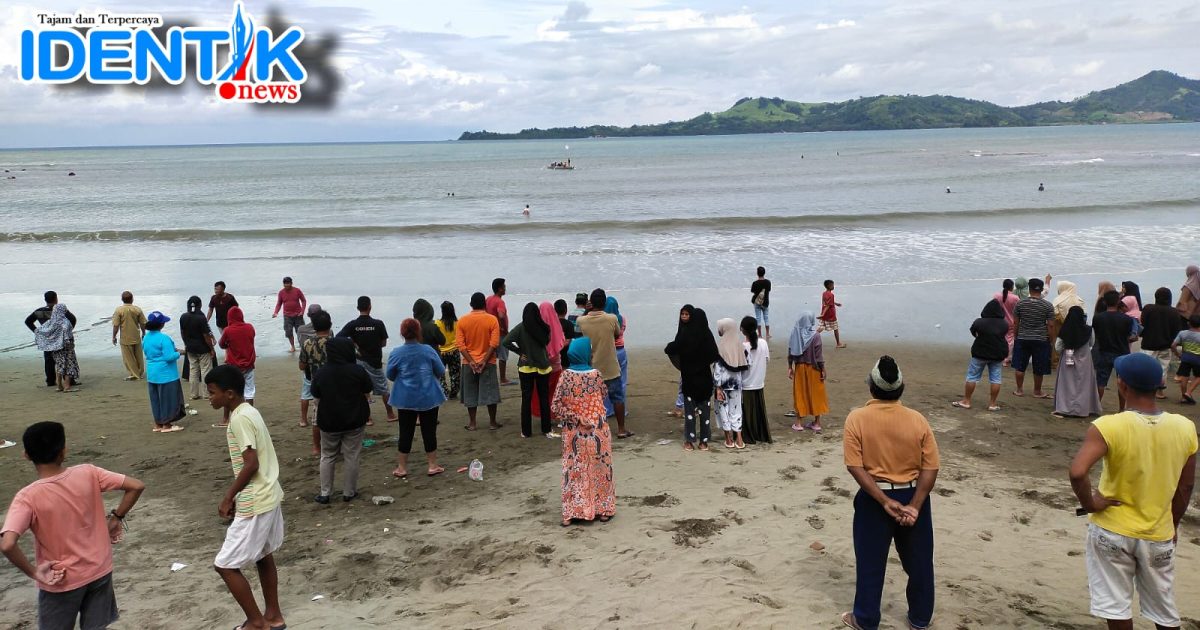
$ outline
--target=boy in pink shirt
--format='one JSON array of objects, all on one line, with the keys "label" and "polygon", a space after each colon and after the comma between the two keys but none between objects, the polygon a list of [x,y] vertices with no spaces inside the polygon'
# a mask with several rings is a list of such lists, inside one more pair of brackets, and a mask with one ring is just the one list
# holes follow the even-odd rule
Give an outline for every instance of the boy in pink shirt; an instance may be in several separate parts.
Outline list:
[{"label": "boy in pink shirt", "polygon": [[[38,588],[38,625],[41,630],[75,629],[77,617],[80,628],[106,628],[119,617],[112,582],[112,545],[123,538],[124,519],[144,490],[144,484],[138,480],[87,464],[65,467],[65,431],[62,423],[40,422],[28,427],[23,436],[25,455],[35,466],[39,478],[18,492],[11,503],[0,532],[0,549],[13,565],[35,580]],[[34,532],[36,565],[30,563],[18,545],[18,538],[28,529]],[[124,490],[120,504],[106,516],[102,492]]]},{"label": "boy in pink shirt", "polygon": [[295,338],[296,330],[305,323],[303,316],[307,306],[307,302],[303,293],[298,287],[294,287],[292,277],[283,277],[283,288],[277,293],[277,302],[272,317],[277,318],[282,308],[284,319],[284,332],[290,346],[289,352],[296,352]]},{"label": "boy in pink shirt", "polygon": [[826,290],[822,295],[822,307],[818,319],[820,320],[819,331],[833,331],[837,348],[844,348],[847,346],[840,340],[840,333],[837,315],[837,308],[843,305],[837,302],[833,292],[835,287],[833,280],[824,280],[824,286]]}]

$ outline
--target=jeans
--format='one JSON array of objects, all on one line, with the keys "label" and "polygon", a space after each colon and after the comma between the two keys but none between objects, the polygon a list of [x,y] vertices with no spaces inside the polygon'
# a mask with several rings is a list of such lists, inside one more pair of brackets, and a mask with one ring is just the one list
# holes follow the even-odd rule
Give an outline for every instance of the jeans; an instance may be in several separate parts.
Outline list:
[{"label": "jeans", "polygon": [[550,374],[543,375],[535,373],[519,372],[522,402],[521,409],[521,419],[522,435],[528,437],[532,434],[532,399],[534,390],[536,386],[540,411],[541,433],[545,434],[551,432],[551,415],[550,408],[553,392],[549,391]]},{"label": "jeans", "polygon": [[319,469],[320,479],[320,494],[327,497],[331,494],[334,478],[335,461],[340,452],[344,463],[343,496],[347,497],[356,495],[359,469],[359,459],[366,427],[361,427],[352,431],[336,432],[320,431],[321,453]]},{"label": "jeans", "polygon": [[703,444],[709,442],[711,435],[710,417],[712,405],[711,399],[695,400],[690,397],[685,397],[684,412],[684,441],[690,443],[697,442],[697,427],[699,431],[699,442]]},{"label": "jeans", "polygon": [[[933,556],[934,543],[930,499],[924,502],[915,525],[908,527],[899,525],[878,502],[860,490],[854,498],[853,539],[856,563],[856,590],[853,613],[860,626],[866,630],[876,630],[881,620],[881,602],[889,551],[893,541],[908,579],[906,594],[909,609],[907,617],[911,625],[917,628],[926,628],[932,620],[935,593]],[[916,489],[883,490],[887,496],[906,505],[913,497]]]}]

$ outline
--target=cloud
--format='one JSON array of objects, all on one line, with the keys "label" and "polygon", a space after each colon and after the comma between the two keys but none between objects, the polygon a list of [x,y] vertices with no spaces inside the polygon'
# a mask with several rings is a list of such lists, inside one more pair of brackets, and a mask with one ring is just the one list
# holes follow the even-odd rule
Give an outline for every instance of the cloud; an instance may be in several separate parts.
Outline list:
[{"label": "cloud", "polygon": [[1095,75],[1104,65],[1104,61],[1100,60],[1093,60],[1088,62],[1072,66],[1072,75],[1078,77],[1089,77]]},{"label": "cloud", "polygon": [[842,19],[834,23],[828,23],[822,22],[817,24],[815,28],[819,31],[848,28],[852,28],[858,25],[855,20]]},{"label": "cloud", "polygon": [[851,79],[857,79],[861,77],[863,72],[863,68],[860,64],[850,63],[851,64],[846,64],[837,69],[831,76],[836,79],[844,80]]},{"label": "cloud", "polygon": [[661,73],[661,67],[652,63],[647,63],[639,68],[633,75],[636,78],[642,79],[660,75]]}]

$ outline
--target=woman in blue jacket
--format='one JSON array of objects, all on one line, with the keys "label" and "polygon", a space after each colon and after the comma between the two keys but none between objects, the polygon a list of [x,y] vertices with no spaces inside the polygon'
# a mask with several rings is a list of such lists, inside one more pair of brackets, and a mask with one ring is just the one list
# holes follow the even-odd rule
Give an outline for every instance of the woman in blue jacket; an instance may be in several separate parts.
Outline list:
[{"label": "woman in blue jacket", "polygon": [[181,355],[172,339],[162,332],[164,325],[170,321],[169,317],[158,311],[153,311],[147,318],[146,333],[142,341],[143,350],[146,361],[146,372],[151,410],[154,421],[154,432],[167,433],[181,431],[184,427],[173,424],[186,416],[177,362]]},{"label": "woman in blue jacket", "polygon": [[400,331],[405,343],[392,351],[389,357],[386,370],[386,377],[394,383],[389,402],[397,410],[399,427],[398,456],[398,467],[392,472],[395,477],[404,478],[408,475],[407,462],[416,428],[419,423],[428,463],[427,475],[433,476],[443,473],[445,469],[437,464],[437,442],[436,435],[439,407],[446,399],[441,383],[446,368],[439,354],[433,347],[422,343],[421,325],[416,319],[408,318],[401,323]]}]

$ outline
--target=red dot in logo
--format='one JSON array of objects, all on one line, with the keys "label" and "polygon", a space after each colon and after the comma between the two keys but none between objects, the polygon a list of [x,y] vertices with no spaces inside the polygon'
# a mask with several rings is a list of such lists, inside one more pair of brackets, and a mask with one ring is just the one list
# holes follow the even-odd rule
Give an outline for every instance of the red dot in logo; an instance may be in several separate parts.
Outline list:
[{"label": "red dot in logo", "polygon": [[221,84],[218,90],[220,96],[224,99],[228,100],[234,98],[236,94],[236,87],[231,83],[226,82],[226,83]]}]

